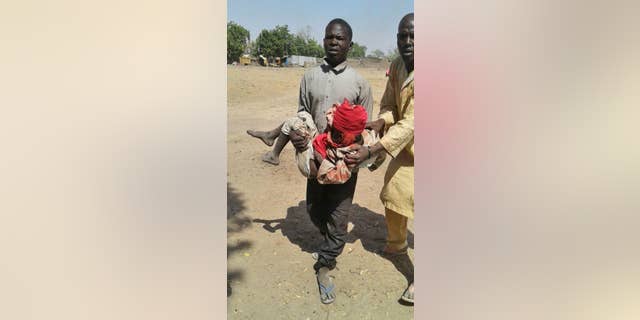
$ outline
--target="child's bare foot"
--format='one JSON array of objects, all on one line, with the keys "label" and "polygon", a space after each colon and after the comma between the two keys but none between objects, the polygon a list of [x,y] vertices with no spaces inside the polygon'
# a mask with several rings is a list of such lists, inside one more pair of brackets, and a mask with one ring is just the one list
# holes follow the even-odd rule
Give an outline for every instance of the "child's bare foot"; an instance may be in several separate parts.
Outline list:
[{"label": "child's bare foot", "polygon": [[250,136],[261,139],[267,146],[272,146],[274,143],[277,136],[276,137],[272,137],[268,134],[271,132],[258,131],[252,130],[248,130],[246,131]]},{"label": "child's bare foot", "polygon": [[265,153],[262,158],[262,161],[269,163],[273,165],[279,165],[279,157],[274,155],[275,154],[271,151],[270,151],[266,153]]},{"label": "child's bare foot", "polygon": [[320,299],[323,304],[328,304],[332,303],[335,299],[335,293],[334,291],[335,287],[328,273],[329,271],[327,267],[323,267],[318,270],[316,275],[318,284],[319,285]]}]

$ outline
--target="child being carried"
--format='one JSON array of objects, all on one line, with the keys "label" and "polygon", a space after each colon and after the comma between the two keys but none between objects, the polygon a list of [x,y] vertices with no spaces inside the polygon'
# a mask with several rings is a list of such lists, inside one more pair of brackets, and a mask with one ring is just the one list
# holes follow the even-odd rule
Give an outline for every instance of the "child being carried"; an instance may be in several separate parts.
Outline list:
[{"label": "child being carried", "polygon": [[[289,135],[292,129],[298,134],[310,138],[306,150],[296,152],[296,162],[301,173],[309,179],[316,178],[320,184],[341,184],[350,179],[353,168],[349,168],[344,161],[344,157],[349,151],[349,147],[355,144],[370,146],[374,145],[379,139],[375,132],[365,128],[367,117],[366,109],[359,105],[351,105],[346,98],[341,105],[335,104],[326,112],[327,120],[327,128],[324,133],[319,134],[310,114],[304,111],[298,112],[297,116],[286,120],[278,127],[270,131],[264,132],[248,130],[248,134],[254,137],[259,138],[266,144],[270,146],[277,142],[273,150],[266,153],[263,157],[263,161],[276,165],[279,165],[279,155],[283,148],[289,140]],[[386,157],[384,153],[380,153],[377,157],[365,161],[358,167],[366,167],[372,171],[378,168],[384,161]]]}]

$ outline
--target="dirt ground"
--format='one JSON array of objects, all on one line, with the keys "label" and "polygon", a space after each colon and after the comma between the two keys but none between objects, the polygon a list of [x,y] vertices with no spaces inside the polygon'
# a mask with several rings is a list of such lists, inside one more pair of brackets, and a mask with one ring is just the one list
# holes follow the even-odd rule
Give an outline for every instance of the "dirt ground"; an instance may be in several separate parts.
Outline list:
[{"label": "dirt ground", "polygon": [[[228,188],[227,231],[228,291],[227,312],[230,319],[413,319],[413,307],[401,304],[398,300],[408,283],[404,275],[413,265],[406,261],[390,261],[374,253],[383,247],[386,233],[383,208],[378,197],[387,163],[376,171],[360,170],[349,226],[349,240],[333,274],[337,292],[336,302],[329,305],[321,305],[312,265],[314,261],[310,254],[321,240],[320,234],[310,221],[304,207],[306,181],[294,164],[294,150],[291,145],[285,146],[279,167],[261,162],[261,156],[270,149],[258,140],[247,135],[245,131],[250,128],[261,130],[272,129],[297,111],[298,87],[305,68],[269,68],[253,66],[228,66],[227,80],[228,100]],[[375,102],[374,114],[378,113],[380,99],[386,84],[385,67],[367,67],[356,70],[371,83]],[[413,226],[409,223],[410,256],[413,260]]]}]

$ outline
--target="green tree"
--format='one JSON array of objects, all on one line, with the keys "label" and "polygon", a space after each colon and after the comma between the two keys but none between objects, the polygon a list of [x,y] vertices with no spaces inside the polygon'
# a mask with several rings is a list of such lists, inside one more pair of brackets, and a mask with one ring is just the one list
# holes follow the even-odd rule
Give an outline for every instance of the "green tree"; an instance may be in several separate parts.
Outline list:
[{"label": "green tree", "polygon": [[303,28],[298,30],[297,34],[295,35],[305,40],[306,41],[308,41],[312,39],[311,32],[312,34],[312,30],[311,26],[308,25]]},{"label": "green tree", "polygon": [[316,57],[320,58],[324,57],[325,54],[323,46],[321,45],[313,39],[309,39],[307,46],[308,46],[308,56]]},{"label": "green tree", "polygon": [[321,44],[311,37],[311,28],[308,26],[304,29],[297,32],[295,35],[289,32],[287,25],[282,26],[278,25],[274,28],[269,30],[263,29],[255,40],[251,45],[252,51],[256,56],[260,54],[266,57],[280,57],[286,55],[296,55],[316,57],[324,57],[324,50]]},{"label": "green tree", "polygon": [[289,48],[288,54],[293,55],[301,55],[305,56],[308,55],[308,44],[306,40],[302,37],[298,35],[295,35],[291,40]]},{"label": "green tree", "polygon": [[389,59],[391,61],[398,57],[399,55],[398,48],[389,50],[386,56],[388,60]]},{"label": "green tree", "polygon": [[350,58],[361,58],[365,57],[367,48],[366,46],[362,46],[356,42],[353,42],[352,48],[351,49],[348,54],[349,59]]},{"label": "green tree", "polygon": [[292,49],[293,41],[293,37],[290,33],[287,25],[282,26],[278,25],[273,29],[269,30],[263,29],[256,39],[256,45],[258,49],[258,54],[261,54],[266,57],[280,57],[287,53]]},{"label": "green tree", "polygon": [[378,58],[384,58],[385,56],[384,52],[378,49],[375,49],[370,55],[371,57]]},{"label": "green tree", "polygon": [[231,63],[234,61],[238,61],[243,52],[247,49],[249,42],[249,38],[250,34],[249,31],[240,25],[230,20],[227,24],[227,63]]},{"label": "green tree", "polygon": [[323,47],[319,44],[315,40],[310,38],[306,38],[306,39],[298,34],[292,37],[289,48],[288,55],[296,55],[316,57],[324,57],[324,51]]}]

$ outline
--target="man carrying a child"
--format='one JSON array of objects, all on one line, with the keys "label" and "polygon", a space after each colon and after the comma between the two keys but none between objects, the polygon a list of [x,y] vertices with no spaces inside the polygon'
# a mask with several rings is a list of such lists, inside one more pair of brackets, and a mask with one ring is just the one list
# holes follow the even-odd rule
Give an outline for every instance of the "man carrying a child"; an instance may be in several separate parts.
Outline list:
[{"label": "man carrying a child", "polygon": [[[341,19],[334,19],[327,25],[323,42],[326,56],[322,64],[306,72],[300,84],[299,110],[310,113],[319,132],[325,132],[327,125],[326,112],[335,104],[342,104],[345,98],[350,104],[363,106],[366,111],[368,121],[370,121],[373,107],[373,99],[369,83],[346,63],[347,54],[352,45],[352,30],[348,23]],[[336,258],[343,250],[347,233],[348,217],[352,204],[358,173],[356,168],[347,181],[341,184],[322,184],[316,179],[307,179],[306,196],[307,210],[313,223],[318,227],[324,238],[317,252],[317,261],[314,266],[320,291],[321,302],[330,303],[334,301],[336,289],[328,274],[336,265]],[[310,138],[291,131],[289,138],[299,153],[308,147]]]}]

